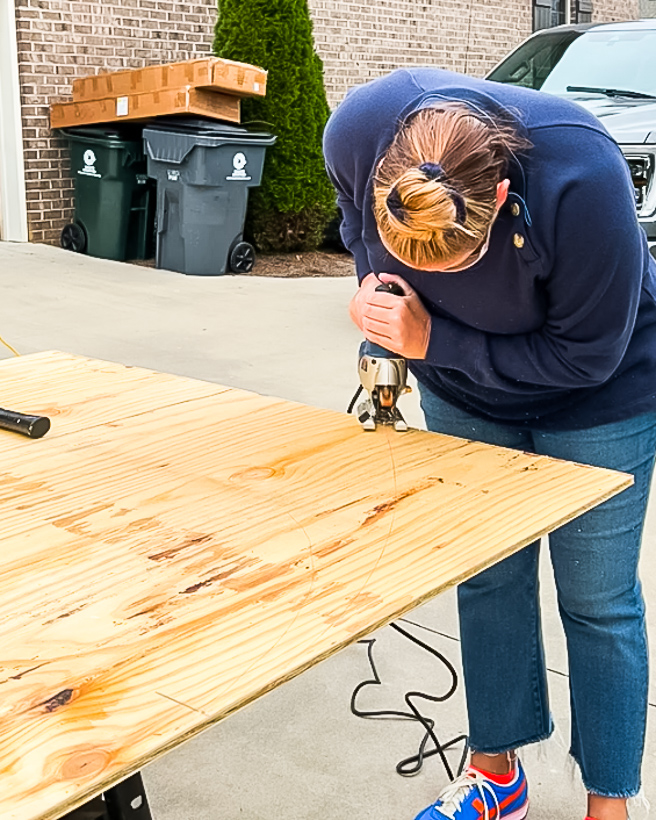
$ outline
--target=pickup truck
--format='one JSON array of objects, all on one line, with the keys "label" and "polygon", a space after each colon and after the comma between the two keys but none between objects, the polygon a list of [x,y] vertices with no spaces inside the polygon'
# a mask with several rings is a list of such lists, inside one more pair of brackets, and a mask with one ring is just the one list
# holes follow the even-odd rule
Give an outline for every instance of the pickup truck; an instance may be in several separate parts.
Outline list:
[{"label": "pickup truck", "polygon": [[628,163],[633,180],[638,220],[646,231],[651,254],[656,256],[656,19],[617,23],[565,25],[539,31],[528,38],[506,57],[487,75],[487,79],[522,86],[565,97],[585,107],[599,118],[620,147]]}]

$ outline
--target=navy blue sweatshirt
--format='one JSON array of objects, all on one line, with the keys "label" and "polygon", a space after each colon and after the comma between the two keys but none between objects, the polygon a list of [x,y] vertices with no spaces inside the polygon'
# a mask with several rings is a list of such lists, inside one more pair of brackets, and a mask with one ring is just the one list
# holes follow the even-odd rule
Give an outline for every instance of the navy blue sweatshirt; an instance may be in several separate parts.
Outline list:
[{"label": "navy blue sweatshirt", "polygon": [[[575,429],[609,423],[656,410],[656,264],[648,251],[646,237],[637,220],[632,181],[621,151],[597,119],[581,107],[551,95],[430,68],[401,69],[350,91],[329,119],[324,138],[325,161],[343,214],[342,238],[354,257],[359,279],[373,271],[399,274],[418,292],[433,321],[426,359],[409,361],[410,369],[421,383],[452,404],[494,420],[546,429]],[[488,253],[470,269],[457,273],[418,272],[393,258],[381,244],[372,209],[372,173],[405,116],[442,100],[465,101],[483,116],[502,112],[514,118],[534,147],[511,161],[507,175],[511,182],[509,198],[494,222]]]}]

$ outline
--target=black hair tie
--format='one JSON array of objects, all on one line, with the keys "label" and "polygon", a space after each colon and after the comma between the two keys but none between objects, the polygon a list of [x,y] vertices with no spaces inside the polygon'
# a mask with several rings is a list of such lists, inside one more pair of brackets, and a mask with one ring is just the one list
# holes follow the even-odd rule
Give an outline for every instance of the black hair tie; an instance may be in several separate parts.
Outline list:
[{"label": "black hair tie", "polygon": [[406,211],[398,193],[394,186],[390,191],[386,199],[386,203],[389,211],[397,220],[403,223],[406,219]]},{"label": "black hair tie", "polygon": [[439,180],[444,179],[446,175],[444,170],[440,163],[425,162],[418,166],[418,168],[429,180]]},{"label": "black hair tie", "polygon": [[[467,216],[465,200],[461,194],[449,186],[444,185],[453,202],[456,213],[456,222],[459,224],[464,224]],[[446,177],[446,173],[440,163],[425,162],[417,167],[429,180],[440,181],[444,181]]]},{"label": "black hair tie", "polygon": [[464,197],[457,191],[450,189],[449,193],[454,204],[456,213],[456,222],[462,225],[465,223],[467,215],[467,211]]}]

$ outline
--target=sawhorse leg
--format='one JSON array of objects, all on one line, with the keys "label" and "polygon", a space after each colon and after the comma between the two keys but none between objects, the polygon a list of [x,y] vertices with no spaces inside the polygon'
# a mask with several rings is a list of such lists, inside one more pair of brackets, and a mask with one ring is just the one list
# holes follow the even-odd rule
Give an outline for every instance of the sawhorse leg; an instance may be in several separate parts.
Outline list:
[{"label": "sawhorse leg", "polygon": [[95,798],[83,806],[66,815],[62,820],[152,820],[143,782],[140,773],[138,772],[105,792],[102,797]]}]

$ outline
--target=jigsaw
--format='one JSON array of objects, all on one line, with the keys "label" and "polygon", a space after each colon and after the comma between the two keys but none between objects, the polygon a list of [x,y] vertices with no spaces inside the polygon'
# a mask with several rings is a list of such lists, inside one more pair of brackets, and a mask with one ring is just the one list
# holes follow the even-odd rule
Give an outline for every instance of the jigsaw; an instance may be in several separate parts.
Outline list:
[{"label": "jigsaw", "polygon": [[[350,414],[363,389],[367,391],[368,397],[356,406],[356,415],[364,430],[369,431],[375,430],[378,424],[391,425],[399,432],[406,431],[408,427],[397,406],[398,399],[402,394],[412,391],[407,384],[407,364],[404,358],[366,339],[360,346],[358,366],[358,371],[361,383],[356,392],[348,409]],[[398,284],[392,282],[379,284],[375,291],[385,291],[398,296],[403,296],[404,292]]]}]

